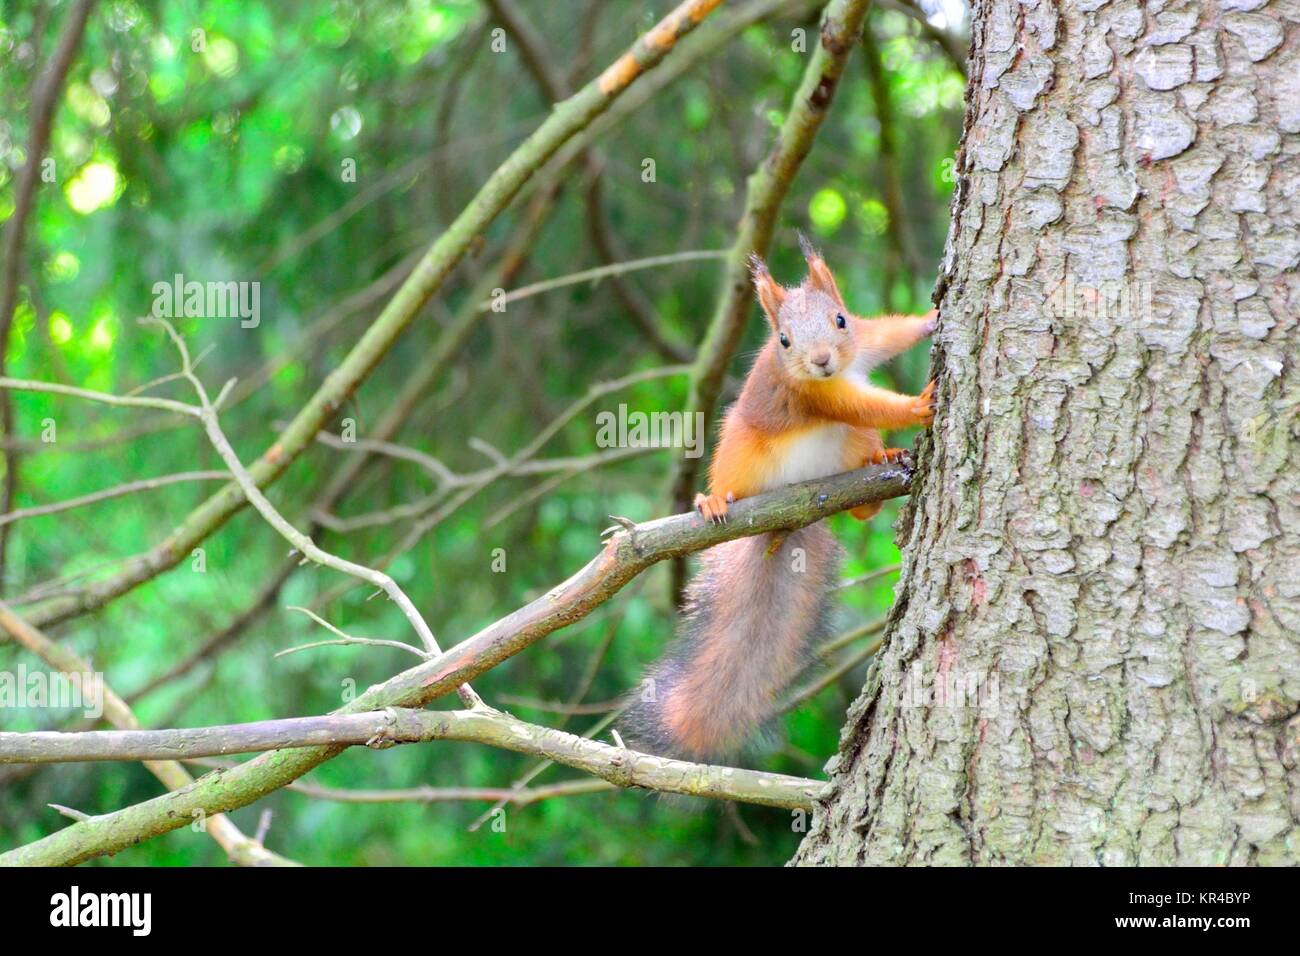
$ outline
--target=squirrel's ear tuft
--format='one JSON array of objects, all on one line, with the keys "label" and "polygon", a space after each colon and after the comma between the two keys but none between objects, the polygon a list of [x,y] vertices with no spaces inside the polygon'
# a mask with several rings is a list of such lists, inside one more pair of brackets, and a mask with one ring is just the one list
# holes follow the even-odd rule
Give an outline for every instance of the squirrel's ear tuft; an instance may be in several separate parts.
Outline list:
[{"label": "squirrel's ear tuft", "polygon": [[796,230],[796,234],[800,249],[802,254],[806,260],[811,260],[815,258],[821,258],[818,252],[812,244],[806,233],[801,230]]},{"label": "squirrel's ear tuft", "polygon": [[797,234],[801,250],[807,264],[809,272],[808,284],[830,296],[841,308],[845,308],[845,303],[838,289],[831,271],[821,256],[804,233],[800,230]]},{"label": "squirrel's ear tuft", "polygon": [[786,294],[785,289],[773,279],[763,259],[754,252],[749,257],[750,269],[757,297],[773,328],[777,328],[780,309]]}]

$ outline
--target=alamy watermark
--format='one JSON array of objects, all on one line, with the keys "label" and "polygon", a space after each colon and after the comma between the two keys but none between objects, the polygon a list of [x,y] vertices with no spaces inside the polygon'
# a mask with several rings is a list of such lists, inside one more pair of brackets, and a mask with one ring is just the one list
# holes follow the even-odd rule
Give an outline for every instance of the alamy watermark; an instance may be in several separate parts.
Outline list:
[{"label": "alamy watermark", "polygon": [[188,318],[238,318],[242,328],[256,328],[260,322],[260,283],[255,281],[208,281],[186,280],[183,274],[177,273],[170,282],[162,281],[155,283],[152,288],[153,298],[152,315],[159,319]]},{"label": "alamy watermark", "polygon": [[1070,319],[1109,319],[1149,321],[1153,319],[1152,290],[1150,281],[1136,279],[1108,280],[1096,285],[1079,282],[1073,275],[1067,274],[1064,279],[1053,291],[1045,303],[1047,312],[1056,317]]},{"label": "alamy watermark", "polygon": [[1259,455],[1271,455],[1280,461],[1284,460],[1290,446],[1292,434],[1300,424],[1300,393],[1282,397],[1271,410],[1263,412],[1244,420],[1240,427],[1241,439],[1252,446]]},{"label": "alamy watermark", "polygon": [[149,936],[151,931],[152,894],[148,892],[109,892],[81,891],[79,885],[72,885],[67,893],[56,893],[50,897],[51,910],[49,920],[52,927],[129,927],[135,937]]},{"label": "alamy watermark", "polygon": [[655,412],[629,411],[626,403],[620,403],[616,412],[607,410],[599,412],[596,417],[597,431],[595,442],[599,448],[682,448],[686,458],[699,458],[703,453],[705,425],[704,412]]},{"label": "alamy watermark", "polygon": [[28,671],[24,664],[19,664],[16,671],[0,671],[0,708],[66,708],[81,709],[85,717],[98,719],[104,712],[104,680],[101,672],[64,672]]},{"label": "alamy watermark", "polygon": [[986,675],[980,672],[945,669],[937,674],[929,674],[920,660],[913,663],[904,676],[902,690],[902,706],[909,707],[972,708],[982,709],[995,708],[999,700],[1000,684],[996,671]]}]

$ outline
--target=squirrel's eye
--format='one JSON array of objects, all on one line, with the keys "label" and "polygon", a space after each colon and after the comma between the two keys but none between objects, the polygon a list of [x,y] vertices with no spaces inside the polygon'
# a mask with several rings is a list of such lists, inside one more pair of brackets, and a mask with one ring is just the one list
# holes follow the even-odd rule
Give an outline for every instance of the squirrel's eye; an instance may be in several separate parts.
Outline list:
[{"label": "squirrel's eye", "polygon": [[836,324],[839,329],[846,329],[846,317],[842,314],[836,314]]},{"label": "squirrel's eye", "polygon": [[791,343],[789,337],[784,333],[779,334],[779,341],[783,348],[789,348]]}]

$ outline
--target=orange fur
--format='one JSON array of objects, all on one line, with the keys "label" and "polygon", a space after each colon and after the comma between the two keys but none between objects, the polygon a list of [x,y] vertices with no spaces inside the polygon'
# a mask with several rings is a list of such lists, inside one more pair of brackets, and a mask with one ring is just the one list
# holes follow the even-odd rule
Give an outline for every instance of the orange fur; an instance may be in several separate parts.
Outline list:
[{"label": "orange fur", "polygon": [[920,396],[906,396],[873,386],[853,383],[843,379],[833,379],[825,382],[799,383],[797,389],[811,412],[822,418],[875,429],[896,429],[914,426],[928,425],[932,419],[930,400],[930,387]]},{"label": "orange fur", "polygon": [[644,693],[623,721],[629,736],[640,747],[693,760],[719,760],[735,754],[753,731],[770,716],[781,692],[807,663],[809,642],[826,629],[828,596],[838,577],[839,549],[823,523],[784,534],[767,534],[733,540],[704,552],[701,569],[688,589],[680,636],[652,672],[652,692]]},{"label": "orange fur", "polygon": [[903,352],[923,339],[930,333],[937,315],[937,309],[921,316],[886,315],[867,320],[858,320],[853,327],[858,348],[880,356],[877,364]]},{"label": "orange fur", "polygon": [[[793,446],[798,448],[800,437],[829,423],[845,423],[864,433],[848,438],[840,466],[827,474],[893,459],[902,452],[885,449],[877,430],[929,425],[932,418],[932,385],[919,396],[903,395],[840,375],[825,379],[796,379],[786,374],[776,355],[777,344],[770,340],[757,358],[739,398],[725,418],[709,472],[709,493],[697,496],[696,506],[707,520],[724,520],[730,503],[771,488]],[[893,316],[870,320],[854,319],[851,327],[854,350],[888,358],[913,345],[930,330],[934,313],[923,317]],[[858,517],[868,513],[869,505],[852,512]]]},{"label": "orange fur", "polygon": [[[809,276],[798,288],[780,287],[759,258],[752,261],[756,293],[773,331],[757,357],[736,403],[727,412],[710,466],[708,493],[697,495],[695,506],[708,521],[725,521],[731,502],[791,483],[821,477],[896,458],[903,452],[885,447],[878,430],[929,424],[932,418],[933,383],[918,396],[901,395],[868,383],[869,370],[926,337],[934,328],[935,316],[887,316],[867,321],[850,315],[826,262],[803,240]],[[785,535],[769,534],[727,542],[703,553],[701,570],[690,586],[681,637],[655,669],[655,699],[638,702],[627,718],[634,735],[659,751],[707,760],[735,752],[754,728],[768,718],[780,692],[805,664],[809,642],[825,622],[835,581],[838,549],[824,524],[816,524]],[[853,517],[866,521],[881,510],[878,502],[852,509]]]}]

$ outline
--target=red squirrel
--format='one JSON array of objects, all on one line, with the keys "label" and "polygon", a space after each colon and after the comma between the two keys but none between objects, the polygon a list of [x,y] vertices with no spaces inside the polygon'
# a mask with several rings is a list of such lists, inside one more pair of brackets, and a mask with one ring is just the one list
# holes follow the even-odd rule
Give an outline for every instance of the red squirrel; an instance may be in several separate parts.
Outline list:
[{"label": "red squirrel", "polygon": [[[904,451],[885,447],[877,430],[929,425],[933,417],[933,381],[917,396],[901,395],[868,383],[869,371],[928,336],[935,328],[936,312],[921,317],[892,315],[866,320],[851,315],[824,260],[803,235],[799,236],[809,275],[798,287],[786,288],[775,282],[762,258],[751,256],[751,273],[759,301],[772,333],[751,367],[738,400],[727,411],[710,469],[708,494],[697,495],[694,506],[707,521],[725,521],[731,502],[780,487],[898,458]],[[826,629],[839,563],[839,548],[826,525],[819,523],[784,535],[772,533],[736,539],[703,552],[700,571],[688,586],[680,638],[656,666],[628,717],[631,736],[652,751],[695,760],[717,760],[735,753],[771,714],[778,695],[807,663],[809,647]],[[852,509],[853,517],[867,521],[882,508],[879,502]]]}]

